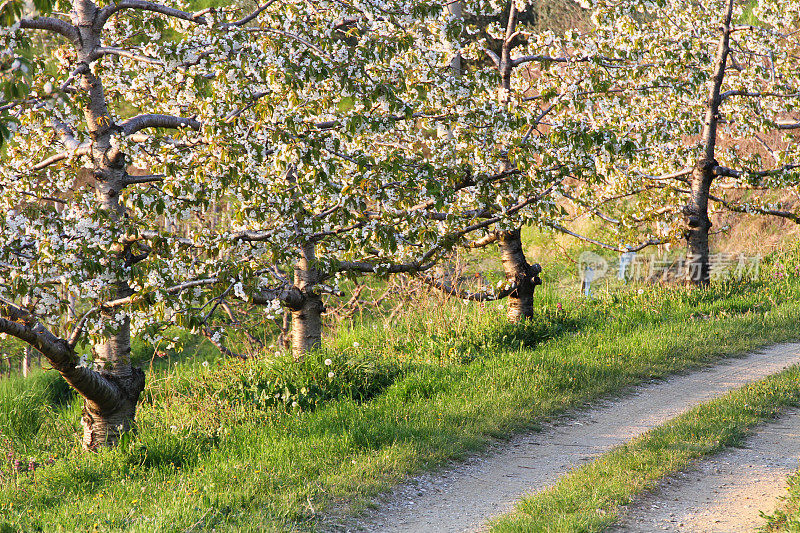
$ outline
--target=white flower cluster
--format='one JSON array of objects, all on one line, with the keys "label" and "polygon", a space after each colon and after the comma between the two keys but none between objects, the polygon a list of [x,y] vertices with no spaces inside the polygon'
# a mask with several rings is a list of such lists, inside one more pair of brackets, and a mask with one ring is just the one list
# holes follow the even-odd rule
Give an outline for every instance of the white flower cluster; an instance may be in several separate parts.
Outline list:
[{"label": "white flower cluster", "polygon": [[[347,268],[384,274],[439,258],[446,250],[487,229],[511,229],[527,222],[551,227],[563,219],[566,197],[587,214],[617,198],[631,199],[615,216],[620,234],[643,232],[677,235],[676,208],[682,204],[676,186],[642,188],[641,176],[668,173],[692,164],[700,154],[694,140],[700,135],[719,34],[715,17],[724,11],[724,2],[591,0],[579,4],[593,9],[594,31],[558,33],[523,27],[507,73],[490,58],[507,34],[506,1],[463,0],[461,20],[446,8],[403,0],[346,3],[278,0],[245,25],[227,27],[221,13],[203,15],[204,25],[153,12],[119,11],[105,24],[94,51],[59,45],[35,61],[30,73],[15,67],[14,75],[27,76],[31,93],[9,107],[14,131],[0,166],[0,296],[16,301],[31,297],[37,314],[55,324],[72,299],[87,307],[134,293],[125,309],[134,329],[155,343],[167,322],[194,330],[223,284],[235,279],[232,296],[248,302],[251,284],[266,272],[295,265],[305,244],[312,243],[319,284]],[[720,165],[748,169],[779,168],[798,162],[798,143],[784,138],[775,149],[753,149],[753,139],[780,121],[799,120],[796,39],[800,1],[782,0],[777,10],[773,2],[759,1],[753,12],[759,27],[737,30],[723,109],[725,136],[736,141],[719,153]],[[0,29],[0,61],[13,58],[22,30],[18,25]],[[770,173],[769,187],[796,185],[796,172]],[[270,319],[282,312],[279,298],[264,309]],[[231,21],[247,12],[233,4],[223,15]],[[111,323],[91,319],[86,330],[96,333]],[[531,2],[516,0],[515,10],[531,9]],[[457,54],[464,68],[452,69]],[[754,172],[729,181],[754,179]],[[175,117],[160,124],[154,117]]]}]

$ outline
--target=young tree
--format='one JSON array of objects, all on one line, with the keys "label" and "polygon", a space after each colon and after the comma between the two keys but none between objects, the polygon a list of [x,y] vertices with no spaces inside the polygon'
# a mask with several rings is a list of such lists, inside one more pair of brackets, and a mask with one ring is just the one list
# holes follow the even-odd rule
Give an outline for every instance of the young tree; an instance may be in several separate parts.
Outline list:
[{"label": "young tree", "polygon": [[[282,35],[288,40],[263,39],[262,57],[279,57],[257,67],[273,84],[229,113],[247,143],[270,146],[268,156],[251,158],[239,174],[267,176],[265,186],[239,193],[238,204],[259,195],[261,204],[276,207],[271,211],[254,211],[233,226],[239,232],[230,246],[259,243],[265,283],[255,303],[279,302],[293,313],[292,342],[296,356],[320,343],[321,291],[337,290],[323,284],[342,273],[423,273],[432,267],[439,256],[474,233],[489,230],[477,243],[500,242],[509,285],[500,295],[526,294],[514,299],[529,306],[539,267],[525,262],[517,227],[521,221],[554,214],[551,198],[563,177],[563,164],[544,170],[508,165],[505,137],[522,138],[528,123],[497,103],[497,81],[482,68],[468,74],[461,73],[460,52],[452,37],[463,30],[454,3],[446,11],[439,4],[399,3],[381,15],[341,5],[300,9],[306,24]],[[250,31],[271,34],[286,14],[279,9],[268,11]],[[296,69],[316,74],[312,80],[298,75]],[[288,275],[286,265],[294,266],[294,276]],[[241,256],[243,248],[225,252]],[[497,298],[494,292],[480,297]],[[251,153],[243,144],[238,150]]]}]

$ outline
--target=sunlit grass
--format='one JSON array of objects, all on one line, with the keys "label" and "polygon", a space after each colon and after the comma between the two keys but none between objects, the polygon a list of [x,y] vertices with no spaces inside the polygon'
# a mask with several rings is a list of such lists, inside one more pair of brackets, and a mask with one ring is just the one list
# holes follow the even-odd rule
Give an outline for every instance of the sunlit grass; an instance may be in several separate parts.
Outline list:
[{"label": "sunlit grass", "polygon": [[[201,352],[199,357],[171,353],[172,363],[155,360],[137,416],[138,429],[115,450],[96,454],[81,453],[78,442],[80,406],[76,399],[45,392],[60,382],[51,370],[31,381],[8,381],[0,390],[0,528],[25,531],[126,530],[134,531],[233,530],[315,530],[335,517],[368,506],[375,495],[408,475],[484,449],[492,440],[537,427],[541,422],[595,398],[617,395],[627,387],[774,342],[797,338],[800,315],[800,284],[794,256],[770,258],[760,282],[718,285],[706,290],[640,286],[623,287],[589,300],[561,296],[552,289],[537,292],[537,317],[525,324],[507,324],[501,304],[467,305],[433,296],[411,301],[391,319],[364,315],[339,328],[325,350],[308,355],[301,365],[270,352],[244,363]],[[22,464],[38,463],[36,471],[16,471],[7,453]],[[153,354],[142,351],[137,357],[148,370]]]}]

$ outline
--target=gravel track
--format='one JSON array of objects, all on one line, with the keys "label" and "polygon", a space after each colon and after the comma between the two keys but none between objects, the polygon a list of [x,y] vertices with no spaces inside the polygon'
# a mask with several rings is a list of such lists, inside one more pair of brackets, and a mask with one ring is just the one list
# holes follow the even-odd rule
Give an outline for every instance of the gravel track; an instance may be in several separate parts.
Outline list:
[{"label": "gravel track", "polygon": [[761,511],[769,514],[777,508],[780,496],[786,494],[786,477],[800,466],[800,410],[794,410],[787,413],[774,423],[759,428],[758,433],[750,437],[743,448],[732,449],[702,460],[694,469],[663,480],[658,489],[640,499],[630,506],[620,527],[613,529],[617,533],[649,533],[655,531],[706,533],[732,533],[752,531],[765,524]]},{"label": "gravel track", "polygon": [[564,473],[657,426],[693,407],[753,381],[761,379],[800,362],[800,343],[787,343],[773,346],[740,358],[725,359],[711,367],[640,386],[620,399],[595,404],[558,423],[546,426],[542,431],[520,435],[497,445],[488,453],[439,471],[418,476],[398,486],[378,503],[378,509],[330,528],[334,531],[361,531],[397,533],[475,532],[484,530],[489,519],[512,509],[514,504],[524,495],[539,491],[554,483]]}]

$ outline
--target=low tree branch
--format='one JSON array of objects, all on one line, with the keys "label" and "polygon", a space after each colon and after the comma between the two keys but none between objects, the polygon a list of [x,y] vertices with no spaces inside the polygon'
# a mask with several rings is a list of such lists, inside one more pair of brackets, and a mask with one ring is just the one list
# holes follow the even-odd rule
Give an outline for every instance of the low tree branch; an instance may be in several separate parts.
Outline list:
[{"label": "low tree branch", "polygon": [[492,232],[481,238],[467,243],[467,248],[481,248],[493,243],[497,241],[499,237],[498,233]]},{"label": "low tree branch", "polygon": [[20,28],[43,30],[62,35],[74,43],[80,42],[80,36],[78,30],[70,24],[62,20],[51,17],[38,17],[36,18],[27,18],[19,20]]},{"label": "low tree branch", "polygon": [[418,275],[424,283],[441,292],[464,300],[482,302],[500,300],[510,295],[516,290],[516,286],[507,287],[498,292],[491,291],[473,292],[462,289],[446,282],[437,280],[428,275]]},{"label": "low tree branch", "polygon": [[737,170],[722,166],[715,166],[712,170],[715,176],[721,176],[737,178],[745,177],[749,175],[761,177],[776,175],[788,171],[794,170],[800,168],[800,164],[787,164],[775,169],[764,171],[757,171]]},{"label": "low tree branch", "polygon": [[783,218],[790,220],[796,224],[800,224],[800,214],[790,211],[766,208],[749,204],[734,203],[713,195],[709,195],[709,199],[720,204],[730,211],[748,214],[753,213],[761,214]]},{"label": "low tree branch", "polygon": [[199,130],[201,126],[200,122],[193,118],[187,118],[168,115],[156,114],[143,114],[123,121],[118,125],[126,135],[131,135],[143,129],[150,128],[170,128],[174,129],[188,127],[194,130]]},{"label": "low tree branch", "polygon": [[649,246],[662,244],[667,241],[651,239],[632,247],[617,247],[585,236],[572,231],[561,225],[550,221],[548,221],[543,223],[557,231],[596,245],[602,248],[619,253],[634,252],[641,250]]},{"label": "low tree branch", "polygon": [[0,332],[10,335],[32,346],[45,356],[52,366],[82,395],[105,410],[117,406],[121,393],[117,386],[98,372],[78,366],[79,358],[67,341],[56,336],[27,311],[4,300],[0,300]]},{"label": "low tree branch", "polygon": [[290,309],[300,309],[305,301],[305,295],[294,285],[285,284],[277,288],[267,288],[259,291],[251,297],[251,302],[256,305],[270,305],[273,301],[278,300]]}]

